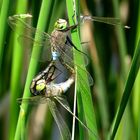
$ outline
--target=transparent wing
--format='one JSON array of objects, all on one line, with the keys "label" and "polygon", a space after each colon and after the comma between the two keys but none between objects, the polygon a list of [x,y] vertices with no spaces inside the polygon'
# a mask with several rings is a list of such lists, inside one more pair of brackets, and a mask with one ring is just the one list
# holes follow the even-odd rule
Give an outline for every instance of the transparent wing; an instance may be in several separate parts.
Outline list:
[{"label": "transparent wing", "polygon": [[121,23],[119,18],[107,17],[99,17],[87,15],[83,15],[85,16],[80,16],[81,20],[81,22],[85,22],[87,20],[99,22],[112,25],[120,25]]},{"label": "transparent wing", "polygon": [[24,103],[33,104],[37,104],[48,103],[49,108],[58,126],[62,139],[64,140],[68,139],[66,140],[71,140],[71,134],[67,125],[63,119],[57,108],[57,107],[54,101],[46,97],[42,96],[33,96],[35,97],[22,98],[18,98],[17,101],[19,103]]},{"label": "transparent wing", "polygon": [[[31,55],[32,47],[41,47],[40,61],[48,61],[46,60],[50,61],[51,59],[51,54],[50,47],[51,49],[50,40],[50,35],[44,32],[40,31],[37,29],[31,26],[30,25],[31,21],[30,23],[31,17],[27,17],[29,16],[23,18],[19,15],[13,15],[15,16],[10,16],[8,19],[8,23],[12,29],[14,31],[19,35],[18,40],[21,46],[25,48],[28,48],[29,50],[29,52]],[[36,58],[36,56],[32,56],[35,58]],[[34,37],[37,36],[37,38]]]},{"label": "transparent wing", "polygon": [[67,125],[59,112],[55,103],[52,99],[51,101],[49,98],[47,99],[50,110],[58,126],[61,136],[63,140],[71,140],[71,134]]},{"label": "transparent wing", "polygon": [[84,124],[78,117],[74,115],[70,108],[68,103],[66,99],[62,97],[58,96],[56,97],[54,97],[57,101],[58,102],[60,103],[62,107],[68,111],[79,123],[88,131],[91,133],[97,138],[97,135]]},{"label": "transparent wing", "polygon": [[[82,80],[86,82],[87,80],[86,80],[88,76],[88,83],[88,84],[93,85],[93,80],[89,72],[83,69],[84,66],[85,68],[85,65],[81,63],[80,66],[78,63],[74,63],[73,58],[73,52],[74,54],[74,55],[78,57],[78,56],[81,56],[81,53],[77,51],[72,52],[72,48],[68,45],[66,43],[64,47],[63,45],[64,50],[61,49],[61,47],[56,48],[59,50],[59,51],[61,55],[60,54],[61,60],[62,60],[64,65],[65,65],[65,63],[72,68],[74,68],[74,66],[78,66],[76,67],[81,70],[81,71],[87,75],[87,77],[83,77],[83,76],[79,78],[84,79]],[[82,56],[83,60],[84,60],[84,58],[85,58],[83,54],[82,55],[83,57]],[[82,62],[80,59],[79,62]],[[80,58],[82,57],[79,57]]]},{"label": "transparent wing", "polygon": [[38,61],[42,62],[51,61],[52,59],[51,49],[50,40],[48,39],[46,39],[46,42],[42,41],[43,40],[38,40],[38,41],[34,39],[30,38],[29,37],[20,35],[18,38],[18,42],[19,42],[21,47],[25,48],[27,50],[25,50],[30,57],[31,53],[33,58],[37,59],[37,56],[32,54],[32,50],[32,49],[38,47],[36,48],[41,48],[40,53],[39,59]]},{"label": "transparent wing", "polygon": [[42,40],[41,44],[42,43],[44,42],[42,41],[46,42],[46,39],[50,39],[50,35],[44,32],[40,31],[37,29],[31,26],[30,27],[30,22],[29,22],[31,19],[31,17],[27,17],[23,18],[19,15],[15,15],[13,16],[9,16],[8,21],[8,23],[13,30],[17,32],[16,33],[20,36],[25,36],[34,41],[34,38],[36,34],[38,37],[37,43],[38,42],[39,44],[38,40]]},{"label": "transparent wing", "polygon": [[[30,16],[26,16],[26,17],[19,15],[13,15],[15,16],[11,16],[8,18],[8,22],[11,28],[19,35],[18,39],[22,47],[27,47],[29,50],[29,54],[31,54],[32,48],[33,47],[38,47],[38,46],[42,48],[39,61],[50,61],[52,57],[51,52],[51,44],[50,40],[52,37],[55,38],[54,36],[50,36],[50,35],[44,32],[40,31],[37,29],[31,26],[30,27],[29,21],[31,18]],[[71,52],[72,50],[72,46],[67,48],[70,48],[67,50],[69,50],[68,52]],[[57,38],[56,40],[56,48],[58,47],[57,45],[59,42],[57,43]],[[35,38],[36,34],[38,38]],[[36,56],[33,56],[33,58],[36,58]],[[87,59],[86,57],[85,55],[85,59]],[[61,49],[61,45],[60,48],[58,49]],[[82,52],[81,55],[83,55]],[[71,53],[67,53],[69,54]],[[87,61],[88,63],[88,60]]]},{"label": "transparent wing", "polygon": [[21,104],[22,103],[35,104],[42,104],[47,103],[47,97],[43,96],[38,96],[40,95],[31,97],[23,98],[19,98],[18,97],[17,102]]},{"label": "transparent wing", "polygon": [[[42,48],[42,50],[40,56],[40,61],[46,61],[46,60],[50,61],[51,59],[51,45],[50,38],[53,37],[44,32],[42,32],[34,28],[28,24],[27,20],[31,17],[23,18],[19,15],[9,16],[8,22],[12,29],[18,33],[19,35],[19,42],[20,40],[21,44],[25,44],[24,46],[22,45],[24,47],[29,46],[24,43],[28,43],[30,47],[29,47],[31,51],[32,49],[32,47],[38,47],[38,46]],[[56,40],[56,47],[59,51],[62,54],[60,55],[64,62],[66,63],[73,68],[76,65],[78,66],[77,67],[81,69],[84,71],[83,72],[87,73],[89,80],[90,85],[94,84],[93,83],[93,80],[89,73],[86,71],[82,69],[82,67],[78,65],[79,64],[74,64],[73,59],[72,46],[65,44],[65,46],[59,46],[57,42]],[[76,50],[76,55],[81,55],[85,58],[83,54],[77,51]],[[37,37],[39,38],[35,38],[35,35],[39,36]],[[37,56],[33,56],[34,58]],[[83,65],[82,63],[81,65]]]}]

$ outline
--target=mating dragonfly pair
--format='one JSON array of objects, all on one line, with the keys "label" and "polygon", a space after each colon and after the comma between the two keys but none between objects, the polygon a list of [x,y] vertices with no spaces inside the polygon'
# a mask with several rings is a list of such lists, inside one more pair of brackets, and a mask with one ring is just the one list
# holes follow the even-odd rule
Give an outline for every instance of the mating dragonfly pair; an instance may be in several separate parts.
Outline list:
[{"label": "mating dragonfly pair", "polygon": [[[31,93],[35,96],[24,99],[22,98],[17,99],[18,101],[23,103],[26,102],[30,103],[33,102],[41,103],[45,103],[47,102],[50,108],[51,112],[55,119],[59,127],[61,135],[64,139],[68,139],[68,135],[70,138],[70,134],[68,129],[64,122],[64,120],[62,124],[62,119],[58,113],[57,107],[55,103],[55,101],[59,102],[61,105],[77,119],[83,127],[92,132],[92,131],[87,128],[85,124],[80,120],[75,116],[74,116],[69,107],[66,100],[62,97],[62,94],[66,92],[70,86],[74,83],[75,79],[75,72],[74,68],[75,66],[86,74],[89,80],[89,83],[91,86],[93,84],[93,80],[89,73],[85,70],[78,64],[77,64],[73,61],[73,53],[75,53],[74,55],[82,55],[87,58],[86,54],[83,52],[77,49],[68,36],[70,31],[76,28],[81,24],[77,24],[72,26],[68,26],[67,21],[63,19],[61,19],[57,20],[54,26],[54,30],[50,35],[44,32],[42,32],[32,27],[27,23],[26,24],[25,19],[31,18],[32,16],[28,14],[19,14],[21,15],[17,15],[11,16],[9,17],[8,22],[12,29],[17,31],[19,35],[19,39],[26,40],[32,43],[31,47],[32,46],[40,46],[42,51],[40,55],[40,60],[46,61],[47,60],[51,61],[51,62],[47,68],[36,76],[32,81],[31,84],[30,89]],[[56,77],[54,73],[57,68],[55,64],[58,59],[65,68],[70,72],[70,77],[64,82],[58,84],[52,83],[50,82],[54,81],[55,77]],[[113,25],[118,25],[120,24],[120,20],[116,18],[95,17],[87,16],[89,15],[85,16],[81,16],[81,22],[85,22],[87,20],[96,21],[105,23]],[[79,81],[83,80],[87,82],[86,77],[80,76],[80,77]],[[73,46],[77,50],[73,52]],[[65,128],[66,129],[65,133],[63,133]],[[88,84],[88,83],[85,82],[85,84]],[[20,29],[21,27],[21,30],[17,30]],[[36,37],[37,34],[37,39]]]}]

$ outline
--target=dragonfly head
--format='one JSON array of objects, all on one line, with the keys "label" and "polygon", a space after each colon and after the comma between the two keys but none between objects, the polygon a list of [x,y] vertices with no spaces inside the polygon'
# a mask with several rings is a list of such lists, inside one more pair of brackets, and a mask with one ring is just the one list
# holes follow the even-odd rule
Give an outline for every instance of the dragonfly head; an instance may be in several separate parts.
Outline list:
[{"label": "dragonfly head", "polygon": [[40,94],[43,94],[43,92],[46,88],[46,84],[45,79],[42,79],[36,82],[35,90],[36,92],[32,94],[38,94],[36,95]]},{"label": "dragonfly head", "polygon": [[59,31],[64,30],[68,27],[67,21],[64,19],[59,19],[55,22],[54,27],[56,30],[61,30]]}]

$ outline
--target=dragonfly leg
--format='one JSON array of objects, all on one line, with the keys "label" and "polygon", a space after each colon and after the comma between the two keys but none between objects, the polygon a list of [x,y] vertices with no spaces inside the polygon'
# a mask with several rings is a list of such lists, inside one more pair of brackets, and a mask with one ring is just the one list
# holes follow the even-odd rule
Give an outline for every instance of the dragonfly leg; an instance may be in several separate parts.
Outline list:
[{"label": "dragonfly leg", "polygon": [[74,24],[74,25],[67,27],[67,29],[72,30],[76,29],[78,25],[79,24]]},{"label": "dragonfly leg", "polygon": [[77,22],[78,16],[77,12],[76,14],[75,12],[72,17],[73,22],[76,24],[79,24],[77,23],[75,23],[75,19],[76,17],[76,22]]}]

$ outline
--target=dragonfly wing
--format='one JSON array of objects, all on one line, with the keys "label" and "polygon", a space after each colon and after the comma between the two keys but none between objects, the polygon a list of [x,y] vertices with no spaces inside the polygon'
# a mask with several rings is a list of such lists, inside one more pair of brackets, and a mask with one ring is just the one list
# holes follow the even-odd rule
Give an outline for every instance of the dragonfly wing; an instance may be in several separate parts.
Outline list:
[{"label": "dragonfly wing", "polygon": [[[71,45],[65,44],[64,48],[65,48],[64,53],[67,54],[67,56],[71,57],[69,59],[66,57],[64,58],[65,61],[69,61],[69,59],[71,58],[73,60],[73,53],[75,52],[73,50],[75,50],[76,55],[80,56],[79,55],[83,57],[83,60],[84,60],[84,64],[82,63],[81,65],[83,65],[83,66],[87,66],[89,62],[89,58],[88,55],[82,51],[81,51],[77,49],[77,50],[75,48],[73,48],[73,46],[70,46]],[[83,49],[84,50],[84,49]],[[65,56],[65,55],[64,55]],[[68,60],[67,59],[68,59]],[[72,63],[72,62],[71,63]]]},{"label": "dragonfly wing", "polygon": [[55,103],[52,99],[51,101],[49,98],[47,99],[50,110],[58,126],[61,136],[63,140],[71,140],[71,134],[67,125],[59,112]]},{"label": "dragonfly wing", "polygon": [[8,23],[12,29],[14,31],[19,35],[25,36],[33,39],[33,41],[36,34],[38,36],[38,40],[46,40],[47,37],[49,40],[50,36],[50,35],[44,32],[40,31],[39,30],[35,28],[30,25],[31,23],[31,19],[32,19],[31,17],[27,17],[23,18],[19,15],[15,15],[13,16],[9,16],[8,21]]},{"label": "dragonfly wing", "polygon": [[99,22],[112,25],[120,25],[121,23],[119,18],[107,17],[99,17],[87,15],[83,15],[85,16],[81,16],[81,22],[85,22],[87,20]]},{"label": "dragonfly wing", "polygon": [[17,102],[21,104],[22,103],[35,104],[42,104],[47,103],[47,97],[43,96],[34,96],[34,97],[20,98],[17,99]]},{"label": "dragonfly wing", "polygon": [[19,45],[25,49],[24,51],[28,53],[29,56],[31,56],[31,54],[32,54],[32,58],[37,59],[37,55],[35,54],[33,54],[32,53],[32,49],[34,48],[39,49],[40,53],[39,59],[38,61],[42,62],[51,61],[52,58],[51,49],[50,41],[45,40],[47,41],[46,42],[36,41],[35,40],[35,39],[27,37],[28,36],[24,36],[20,35],[18,38],[18,42],[21,44]]},{"label": "dragonfly wing", "polygon": [[13,15],[15,16],[11,16],[8,18],[8,22],[13,31],[14,31],[19,35],[18,39],[21,46],[24,47],[29,48],[29,50],[32,50],[32,47],[38,47],[40,48],[41,46],[41,55],[40,53],[41,57],[40,60],[42,61],[46,61],[49,60],[50,62],[51,54],[50,56],[51,52],[50,50],[51,46],[50,41],[51,36],[50,35],[35,28],[30,25],[31,21],[31,17],[27,17],[29,16],[23,18],[19,15]]},{"label": "dragonfly wing", "polygon": [[88,131],[93,135],[96,137],[98,136],[84,124],[78,117],[74,115],[70,108],[68,103],[66,99],[62,97],[58,96],[54,98],[58,101],[56,102],[59,102],[64,109],[65,109],[77,120],[83,127],[84,128]]},{"label": "dragonfly wing", "polygon": [[[72,52],[72,47],[68,46],[70,45],[65,44],[65,46],[63,46],[64,50],[60,49],[63,47],[58,47],[57,45],[57,49],[59,50],[61,55],[60,56],[60,57],[64,63],[65,63],[72,68],[75,68],[73,67],[77,66],[77,68],[81,70],[85,75],[86,73],[86,76],[81,76],[80,78],[84,81],[86,82],[87,81],[87,84],[93,85],[93,79],[88,71],[85,70],[85,66],[81,63],[82,64],[75,63],[73,59],[73,54],[71,53],[74,53],[74,57],[75,55],[78,59],[78,55],[80,59],[81,57],[82,57],[83,58],[84,61],[84,59],[85,58],[81,56],[83,56],[85,55],[83,54],[82,54],[79,52],[75,50],[76,51]],[[83,62],[80,60],[79,60],[79,62]],[[88,78],[88,82],[87,79],[87,77]]]}]

